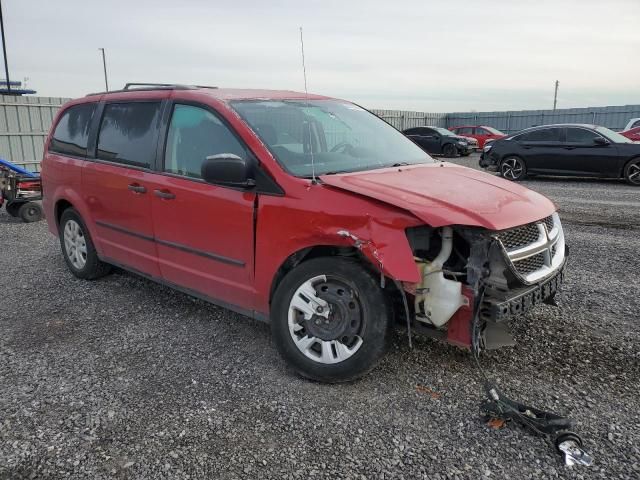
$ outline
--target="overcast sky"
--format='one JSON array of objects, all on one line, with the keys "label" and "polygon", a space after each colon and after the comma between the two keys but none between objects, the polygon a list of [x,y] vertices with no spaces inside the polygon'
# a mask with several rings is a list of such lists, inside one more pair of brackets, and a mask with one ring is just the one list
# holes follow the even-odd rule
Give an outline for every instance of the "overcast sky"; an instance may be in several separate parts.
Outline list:
[{"label": "overcast sky", "polygon": [[309,91],[353,100],[369,108],[393,108],[440,112],[453,111],[552,108],[554,81],[560,80],[559,107],[640,104],[640,0],[422,0],[316,1],[294,0],[154,0],[4,0],[3,5],[11,77],[17,81],[29,76],[28,86],[47,96],[78,96],[105,89],[99,47],[106,48],[110,88],[120,88],[128,81],[143,81],[304,90],[300,55],[299,26],[303,26]]}]

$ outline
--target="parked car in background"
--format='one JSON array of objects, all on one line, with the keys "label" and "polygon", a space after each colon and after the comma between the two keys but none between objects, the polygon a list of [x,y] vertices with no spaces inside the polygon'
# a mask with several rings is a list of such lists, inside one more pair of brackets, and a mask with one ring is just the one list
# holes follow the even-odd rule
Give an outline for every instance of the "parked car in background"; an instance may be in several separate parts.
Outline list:
[{"label": "parked car in background", "polygon": [[627,131],[633,129],[637,127],[640,127],[640,118],[633,118],[629,120],[629,121],[623,130],[623,131]]},{"label": "parked car in background", "polygon": [[455,127],[451,127],[450,130],[458,135],[475,138],[477,140],[479,148],[483,148],[487,140],[495,140],[507,136],[504,133],[492,127],[486,126],[459,126]]},{"label": "parked car in background", "polygon": [[464,137],[455,134],[445,128],[430,126],[407,128],[403,133],[421,147],[425,151],[430,154],[441,155],[450,158],[459,155],[468,156],[474,149]]},{"label": "parked car in background", "polygon": [[640,142],[640,126],[634,128],[621,132],[619,133],[624,136],[635,142]]},{"label": "parked car in background", "polygon": [[479,145],[478,141],[474,138],[465,136],[462,136],[467,142],[469,144],[470,150],[468,153],[464,153],[461,155],[466,156],[470,155],[471,151],[474,151],[479,149]]},{"label": "parked car in background", "polygon": [[605,127],[579,124],[562,124],[530,128],[491,143],[484,148],[480,161],[480,166],[489,170],[498,171],[504,178],[515,181],[524,179],[528,174],[543,174],[616,178],[624,178],[632,185],[640,185],[640,144],[633,143],[630,139]]},{"label": "parked car in background", "polygon": [[74,276],[89,280],[104,276],[112,264],[202,299],[270,323],[275,345],[291,367],[305,377],[328,382],[348,381],[366,373],[382,358],[393,322],[410,325],[464,348],[489,348],[507,344],[502,322],[551,300],[562,283],[565,260],[564,233],[555,205],[542,195],[483,172],[444,162],[437,162],[388,123],[352,103],[322,96],[288,91],[224,89],[159,85],[134,88],[130,85],[123,90],[94,94],[69,102],[60,109],[47,140],[42,165],[43,200],[49,230],[58,237],[65,262]]}]

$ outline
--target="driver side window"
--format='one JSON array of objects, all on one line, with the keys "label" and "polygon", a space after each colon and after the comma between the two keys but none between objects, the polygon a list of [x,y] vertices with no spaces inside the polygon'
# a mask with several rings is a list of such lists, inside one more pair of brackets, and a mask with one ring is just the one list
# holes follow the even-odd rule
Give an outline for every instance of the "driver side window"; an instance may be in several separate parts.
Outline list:
[{"label": "driver side window", "polygon": [[224,153],[229,153],[245,157],[245,151],[242,145],[225,124],[213,113],[203,108],[190,105],[175,104],[168,132],[164,158],[164,171],[193,178],[201,178],[201,167],[206,157]]}]

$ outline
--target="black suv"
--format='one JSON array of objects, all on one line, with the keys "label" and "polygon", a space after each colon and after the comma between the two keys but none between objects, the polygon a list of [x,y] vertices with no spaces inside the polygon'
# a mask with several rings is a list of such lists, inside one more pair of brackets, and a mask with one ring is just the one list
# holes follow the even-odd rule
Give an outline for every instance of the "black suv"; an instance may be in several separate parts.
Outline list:
[{"label": "black suv", "polygon": [[418,127],[410,128],[403,131],[404,134],[411,139],[429,154],[441,154],[448,158],[460,155],[467,156],[474,150],[473,146],[469,142],[467,138],[459,136],[444,128],[429,126]]}]

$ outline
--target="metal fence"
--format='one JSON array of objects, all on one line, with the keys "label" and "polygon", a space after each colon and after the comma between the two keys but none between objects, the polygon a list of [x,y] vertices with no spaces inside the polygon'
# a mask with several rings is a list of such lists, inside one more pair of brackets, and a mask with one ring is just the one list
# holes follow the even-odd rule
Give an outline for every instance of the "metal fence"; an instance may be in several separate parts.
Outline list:
[{"label": "metal fence", "polygon": [[33,171],[38,171],[43,152],[44,142],[54,117],[60,106],[69,99],[63,98],[28,96],[20,96],[0,95],[0,157],[24,166]]},{"label": "metal fence", "polygon": [[548,110],[513,111],[501,112],[479,112],[453,113],[447,114],[447,127],[451,127],[463,125],[487,125],[498,129],[506,133],[512,133],[529,127],[557,123],[580,123],[601,125],[617,131],[624,129],[630,118],[640,118],[640,105],[629,105],[625,106],[615,106]]},{"label": "metal fence", "polygon": [[[371,111],[400,130],[425,125],[444,127],[451,127],[461,125],[485,125],[494,127],[506,133],[512,133],[533,126],[556,123],[582,123],[597,124],[616,130],[622,130],[631,118],[640,117],[640,105],[598,107],[550,110],[491,112],[432,113],[426,112],[376,109]],[[38,171],[46,136],[57,111],[67,98],[27,96],[14,96],[0,95],[0,157],[24,166],[33,171]]]},{"label": "metal fence", "polygon": [[375,109],[370,111],[400,130],[418,126],[430,126],[447,127],[447,113],[432,113],[412,111],[386,110]]}]

